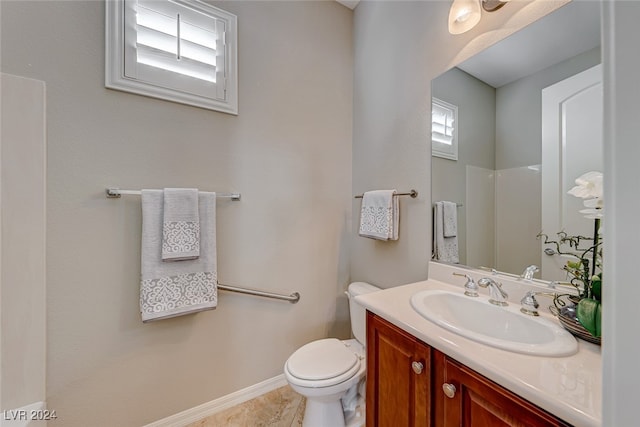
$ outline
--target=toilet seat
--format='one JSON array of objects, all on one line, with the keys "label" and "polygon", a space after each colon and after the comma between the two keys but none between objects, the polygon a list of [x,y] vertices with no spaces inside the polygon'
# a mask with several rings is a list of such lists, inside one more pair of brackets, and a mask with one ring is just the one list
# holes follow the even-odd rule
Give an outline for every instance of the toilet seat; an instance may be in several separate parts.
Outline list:
[{"label": "toilet seat", "polygon": [[333,386],[351,378],[360,370],[361,360],[356,353],[342,342],[334,338],[330,338],[311,342],[303,346],[291,355],[284,366],[289,380],[300,386],[316,388]]}]

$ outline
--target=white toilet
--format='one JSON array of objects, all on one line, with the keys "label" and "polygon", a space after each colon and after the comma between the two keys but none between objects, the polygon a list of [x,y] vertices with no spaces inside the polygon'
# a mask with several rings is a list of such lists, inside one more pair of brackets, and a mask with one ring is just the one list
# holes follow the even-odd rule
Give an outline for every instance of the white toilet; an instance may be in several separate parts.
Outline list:
[{"label": "white toilet", "polygon": [[[284,374],[291,387],[300,394],[306,397],[306,406],[303,423],[303,427],[336,427],[364,425],[364,382],[366,371],[366,352],[364,347],[366,343],[366,309],[353,301],[355,296],[380,290],[381,289],[364,282],[357,282],[349,285],[347,293],[349,300],[351,327],[355,339],[341,341],[334,338],[323,339],[311,342],[301,347],[290,356],[284,365]],[[360,408],[356,409],[356,394],[359,390],[360,394]],[[343,396],[348,410],[343,412]]]}]

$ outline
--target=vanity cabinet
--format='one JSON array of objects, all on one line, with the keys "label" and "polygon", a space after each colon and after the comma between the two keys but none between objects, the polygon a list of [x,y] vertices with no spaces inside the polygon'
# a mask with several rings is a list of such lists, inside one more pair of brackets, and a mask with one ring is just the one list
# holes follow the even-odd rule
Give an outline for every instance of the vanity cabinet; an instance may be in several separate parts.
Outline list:
[{"label": "vanity cabinet", "polygon": [[433,350],[434,367],[435,427],[469,426],[489,426],[493,427],[508,426],[570,426],[567,424],[520,397],[438,351]]},{"label": "vanity cabinet", "polygon": [[367,392],[366,418],[368,427],[432,426],[437,427],[469,426],[478,427],[523,426],[529,427],[546,426],[570,426],[562,421],[506,389],[431,347],[404,331],[371,312],[367,312]]},{"label": "vanity cabinet", "polygon": [[432,369],[431,348],[409,334],[368,311],[367,314],[367,357],[366,422],[368,427],[397,427],[401,426],[424,427],[431,425],[431,375]]}]

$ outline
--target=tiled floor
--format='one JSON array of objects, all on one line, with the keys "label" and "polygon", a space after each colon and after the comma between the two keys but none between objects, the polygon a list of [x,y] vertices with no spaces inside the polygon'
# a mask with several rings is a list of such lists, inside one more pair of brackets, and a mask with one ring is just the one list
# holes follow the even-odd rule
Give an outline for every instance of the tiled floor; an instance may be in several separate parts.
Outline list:
[{"label": "tiled floor", "polygon": [[241,404],[218,413],[189,425],[186,427],[260,427],[264,426],[275,427],[301,427],[305,406],[305,401],[303,397],[295,392],[287,385]]}]

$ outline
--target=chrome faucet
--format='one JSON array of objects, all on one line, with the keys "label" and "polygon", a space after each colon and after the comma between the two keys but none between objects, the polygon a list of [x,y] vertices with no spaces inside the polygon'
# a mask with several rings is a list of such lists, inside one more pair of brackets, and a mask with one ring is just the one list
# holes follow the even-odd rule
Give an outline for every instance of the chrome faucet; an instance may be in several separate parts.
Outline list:
[{"label": "chrome faucet", "polygon": [[532,280],[535,273],[539,271],[539,267],[536,265],[531,265],[527,267],[526,267],[524,271],[520,277],[525,280],[530,281]]},{"label": "chrome faucet", "polygon": [[483,278],[478,281],[478,286],[485,288],[489,287],[490,294],[489,303],[500,306],[506,306],[508,305],[507,301],[508,295],[502,288],[502,284],[490,278]]},{"label": "chrome faucet", "polygon": [[464,277],[468,280],[464,286],[465,291],[464,294],[471,297],[478,297],[479,295],[478,289],[479,289],[473,278],[466,274],[464,274],[453,272],[455,273],[451,273],[455,276],[459,276]]}]

